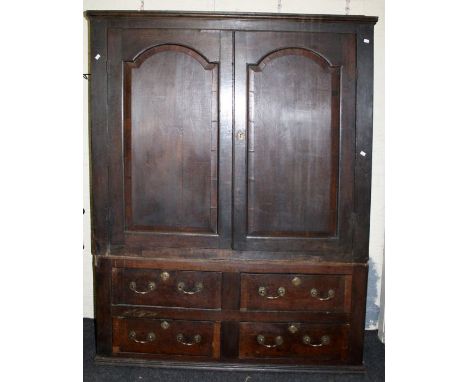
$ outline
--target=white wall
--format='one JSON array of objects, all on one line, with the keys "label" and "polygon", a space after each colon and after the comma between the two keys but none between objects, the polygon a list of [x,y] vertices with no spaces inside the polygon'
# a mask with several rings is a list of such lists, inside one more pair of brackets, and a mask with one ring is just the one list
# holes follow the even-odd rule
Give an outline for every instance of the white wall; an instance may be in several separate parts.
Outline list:
[{"label": "white wall", "polygon": [[[378,309],[380,302],[380,282],[383,260],[384,236],[384,10],[384,0],[254,0],[202,0],[198,1],[186,0],[144,0],[144,10],[176,10],[266,12],[277,12],[278,8],[285,13],[344,14],[347,2],[350,9],[349,14],[379,16],[379,21],[375,27],[374,47],[375,51],[374,100],[374,137],[372,183],[370,246],[370,268],[367,321],[367,328],[373,329],[377,328]],[[84,298],[84,317],[94,317],[92,279],[92,260],[90,250],[89,187],[88,133],[87,82],[83,79],[84,99],[84,159],[83,166],[84,176],[83,207],[86,211],[84,218],[83,292]],[[84,0],[84,10],[92,9],[109,10],[138,10],[141,5],[141,0]],[[88,73],[87,38],[87,31],[86,20],[83,20],[84,42],[83,73]]]}]

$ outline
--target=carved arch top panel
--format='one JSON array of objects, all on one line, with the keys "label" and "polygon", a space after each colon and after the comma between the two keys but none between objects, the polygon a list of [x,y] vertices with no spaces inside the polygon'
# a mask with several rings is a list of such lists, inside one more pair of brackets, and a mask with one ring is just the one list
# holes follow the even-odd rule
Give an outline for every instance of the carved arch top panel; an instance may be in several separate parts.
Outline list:
[{"label": "carved arch top panel", "polygon": [[140,67],[142,63],[152,56],[158,53],[165,52],[169,51],[182,53],[187,55],[191,57],[200,63],[205,70],[211,70],[215,68],[218,64],[209,62],[204,56],[195,50],[191,48],[184,45],[178,44],[160,44],[146,49],[138,53],[132,60],[125,63],[133,67]]},{"label": "carved arch top panel", "polygon": [[298,47],[291,47],[287,48],[281,48],[267,54],[261,58],[257,64],[249,65],[250,69],[256,72],[260,72],[265,68],[267,64],[278,58],[288,56],[301,56],[306,57],[315,62],[324,69],[337,69],[341,66],[334,65],[326,58],[321,54],[312,50]]},{"label": "carved arch top panel", "polygon": [[338,207],[340,112],[340,66],[335,66],[320,54],[308,49],[292,47],[273,51],[264,56],[258,63],[248,65],[247,204],[247,235],[254,237],[335,237],[337,233]]},{"label": "carved arch top panel", "polygon": [[198,52],[186,46],[174,44],[165,44],[152,47],[138,54],[133,61],[124,62],[124,168],[125,230],[130,231],[143,231],[201,233],[217,234],[218,202],[218,63],[210,62]]}]

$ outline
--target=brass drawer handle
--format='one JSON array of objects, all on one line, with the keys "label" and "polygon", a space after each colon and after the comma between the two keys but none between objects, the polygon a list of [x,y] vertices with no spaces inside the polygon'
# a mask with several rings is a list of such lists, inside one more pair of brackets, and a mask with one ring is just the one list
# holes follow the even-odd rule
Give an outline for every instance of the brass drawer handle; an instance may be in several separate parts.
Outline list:
[{"label": "brass drawer handle", "polygon": [[284,341],[283,340],[282,336],[279,336],[275,337],[275,343],[273,344],[266,344],[265,341],[266,340],[264,336],[260,334],[256,337],[258,344],[259,344],[267,348],[275,348],[282,345]]},{"label": "brass drawer handle", "polygon": [[326,297],[321,297],[319,296],[319,292],[317,289],[313,288],[310,291],[311,296],[321,301],[325,301],[333,299],[335,296],[335,292],[333,289],[329,289]]},{"label": "brass drawer handle", "polygon": [[188,346],[192,346],[201,342],[202,338],[200,334],[197,334],[193,336],[193,341],[189,341],[185,339],[185,337],[182,333],[178,333],[176,337],[177,341],[183,345]]},{"label": "brass drawer handle", "polygon": [[195,288],[192,290],[186,290],[185,287],[185,283],[183,282],[179,282],[177,286],[178,289],[180,293],[191,295],[201,292],[203,289],[203,285],[200,281],[195,284]]},{"label": "brass drawer handle", "polygon": [[308,346],[316,347],[320,347],[325,346],[330,344],[330,337],[327,335],[322,336],[320,340],[320,343],[311,343],[311,337],[307,335],[304,335],[302,339],[303,343]]},{"label": "brass drawer handle", "polygon": [[273,296],[268,296],[266,295],[267,291],[266,292],[266,287],[262,286],[260,286],[258,290],[258,293],[259,295],[268,299],[277,299],[284,296],[286,292],[285,288],[283,287],[279,287],[277,290],[277,295]]},{"label": "brass drawer handle", "polygon": [[156,289],[156,285],[155,282],[151,281],[150,280],[147,284],[147,289],[145,290],[137,290],[136,287],[136,283],[137,282],[133,281],[129,283],[129,289],[138,294],[146,294],[151,292],[155,290]]},{"label": "brass drawer handle", "polygon": [[137,343],[145,344],[147,343],[154,342],[156,338],[156,337],[155,333],[151,332],[148,333],[146,337],[146,340],[138,340],[136,337],[136,332],[132,330],[132,331],[129,332],[129,338],[133,341]]}]

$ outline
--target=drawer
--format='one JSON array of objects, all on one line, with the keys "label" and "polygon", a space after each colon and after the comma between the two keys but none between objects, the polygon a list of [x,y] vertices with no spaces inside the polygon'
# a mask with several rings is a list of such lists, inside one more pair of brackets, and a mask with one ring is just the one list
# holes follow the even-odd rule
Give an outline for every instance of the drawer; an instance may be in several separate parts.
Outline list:
[{"label": "drawer", "polygon": [[351,296],[351,275],[316,275],[294,274],[256,274],[242,273],[241,278],[241,310],[257,310],[320,311],[346,313],[350,312]]},{"label": "drawer", "polygon": [[240,325],[239,356],[242,359],[269,358],[281,357],[279,358],[298,358],[307,359],[313,361],[341,361],[346,359],[348,350],[349,334],[349,325],[345,324],[340,325],[297,323],[283,323],[243,322]]},{"label": "drawer", "polygon": [[221,306],[221,272],[180,271],[115,268],[113,276],[113,304],[147,305],[177,307],[198,308],[219,309]]},{"label": "drawer", "polygon": [[192,321],[161,319],[128,319],[114,318],[113,323],[113,353],[125,352],[134,353],[145,353],[167,355],[184,355],[201,356],[219,358],[219,323],[204,321]]}]

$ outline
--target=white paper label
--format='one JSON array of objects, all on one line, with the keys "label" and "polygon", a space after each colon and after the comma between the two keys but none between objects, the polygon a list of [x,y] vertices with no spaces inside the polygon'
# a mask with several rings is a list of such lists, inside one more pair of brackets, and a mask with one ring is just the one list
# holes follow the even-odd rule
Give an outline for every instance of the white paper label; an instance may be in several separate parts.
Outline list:
[{"label": "white paper label", "polygon": [[99,60],[100,56],[101,58],[100,54],[97,54],[95,57],[96,60]]},{"label": "white paper label", "polygon": [[364,157],[366,156],[366,153],[364,151],[360,151],[360,155]]},{"label": "white paper label", "polygon": [[364,39],[364,41],[363,39],[364,43],[369,44],[370,40],[368,39]]}]

